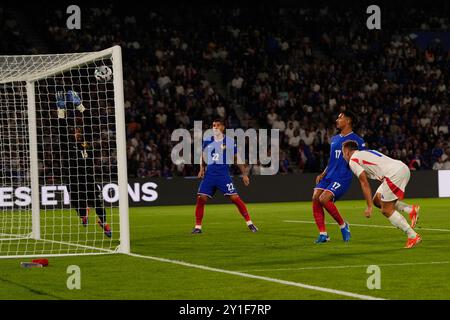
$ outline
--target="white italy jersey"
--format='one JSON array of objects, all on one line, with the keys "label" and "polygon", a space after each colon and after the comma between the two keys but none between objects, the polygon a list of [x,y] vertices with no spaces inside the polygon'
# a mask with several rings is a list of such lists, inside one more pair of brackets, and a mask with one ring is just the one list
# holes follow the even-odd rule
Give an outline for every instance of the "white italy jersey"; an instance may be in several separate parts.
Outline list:
[{"label": "white italy jersey", "polygon": [[375,192],[381,194],[381,201],[394,201],[398,199],[403,199],[405,190],[410,178],[410,172],[408,167],[401,161],[393,159],[374,150],[354,151],[349,163],[349,165],[354,174],[359,177],[364,170],[368,178],[381,181],[383,182]]},{"label": "white italy jersey", "polygon": [[391,178],[397,174],[401,170],[407,166],[403,162],[391,158],[385,155],[373,150],[364,150],[362,151],[355,151],[352,156],[349,162],[349,165],[354,174],[359,177],[362,172],[365,171],[368,178],[376,180],[383,181],[386,177]]}]

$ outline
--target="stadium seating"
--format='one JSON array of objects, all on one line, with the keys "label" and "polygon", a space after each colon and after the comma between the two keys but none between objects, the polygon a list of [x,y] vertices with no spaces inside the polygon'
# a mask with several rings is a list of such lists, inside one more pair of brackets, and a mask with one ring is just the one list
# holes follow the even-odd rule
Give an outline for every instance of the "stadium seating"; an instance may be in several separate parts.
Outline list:
[{"label": "stadium seating", "polygon": [[[215,8],[193,8],[188,5],[167,9],[157,8],[131,12],[117,4],[83,13],[82,32],[65,30],[65,12],[48,10],[42,13],[48,26],[42,32],[42,40],[50,52],[73,52],[99,50],[119,43],[124,50],[124,82],[126,105],[129,177],[159,177],[196,175],[196,166],[171,163],[170,133],[177,127],[193,128],[193,120],[203,120],[206,127],[216,117],[226,118],[229,127],[278,128],[281,132],[280,174],[295,172],[320,172],[327,164],[330,137],[334,134],[333,124],[340,110],[349,108],[357,112],[359,118],[357,131],[367,142],[369,147],[404,161],[412,170],[435,169],[450,169],[449,49],[443,42],[433,41],[424,46],[416,41],[418,32],[448,28],[450,15],[447,11],[425,16],[414,10],[406,11],[404,18],[383,13],[383,28],[379,31],[367,31],[363,17],[354,7],[343,14],[341,8],[284,9],[269,7],[233,9]],[[13,41],[2,41],[1,48],[4,53],[21,53],[27,45]],[[257,174],[259,169],[255,166],[250,172]],[[17,43],[17,48],[11,48],[11,43]],[[6,24],[0,26],[8,32]]]}]

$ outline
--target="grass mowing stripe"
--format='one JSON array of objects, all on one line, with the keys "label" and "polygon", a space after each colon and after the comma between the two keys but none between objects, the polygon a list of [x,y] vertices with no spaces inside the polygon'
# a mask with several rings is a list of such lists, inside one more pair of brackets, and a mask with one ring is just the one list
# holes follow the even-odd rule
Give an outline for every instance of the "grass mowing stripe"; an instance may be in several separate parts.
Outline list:
[{"label": "grass mowing stripe", "polygon": [[[374,225],[360,224],[349,224],[350,227],[354,226],[363,227],[381,228],[396,229],[398,228],[391,226]],[[313,221],[290,220],[289,220],[283,220],[283,222],[290,223],[298,223],[311,224],[315,224],[315,222]],[[445,232],[450,232],[450,229],[440,229],[428,228],[424,228],[418,227],[418,230],[432,231]]]},{"label": "grass mowing stripe", "polygon": [[5,282],[24,289],[30,292],[31,293],[41,296],[45,296],[60,300],[64,299],[60,297],[37,289],[32,288],[32,287],[15,282],[9,280],[2,277],[0,277],[0,282]]},{"label": "grass mowing stripe", "polygon": [[384,300],[386,299],[366,295],[362,295],[354,293],[338,290],[316,286],[309,285],[297,282],[288,281],[269,277],[259,276],[241,272],[222,269],[210,267],[207,266],[189,263],[182,261],[142,255],[138,254],[130,253],[129,256],[153,260],[161,262],[170,263],[184,266],[194,268],[215,272],[239,276],[242,277],[256,279],[275,283],[298,287],[306,289],[324,292],[338,295],[350,297],[363,300]]},{"label": "grass mowing stripe", "polygon": [[[290,271],[305,270],[328,269],[333,269],[356,268],[366,268],[371,265],[365,264],[367,265],[349,265],[335,266],[313,267],[286,268],[263,269],[251,270],[243,270],[238,272],[255,272],[278,271]],[[382,264],[375,264],[379,267],[398,266],[406,266],[421,265],[450,264],[450,261],[437,261],[435,262],[426,262],[408,263],[404,263]]]}]

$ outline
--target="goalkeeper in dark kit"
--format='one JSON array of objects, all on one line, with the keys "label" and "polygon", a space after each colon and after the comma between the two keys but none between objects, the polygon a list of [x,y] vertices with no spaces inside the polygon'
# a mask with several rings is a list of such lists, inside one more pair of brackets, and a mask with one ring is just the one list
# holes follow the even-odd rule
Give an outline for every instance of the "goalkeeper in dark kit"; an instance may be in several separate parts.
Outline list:
[{"label": "goalkeeper in dark kit", "polygon": [[103,229],[104,233],[108,238],[112,236],[110,225],[106,221],[106,211],[103,204],[101,187],[95,182],[101,180],[101,176],[97,172],[94,159],[95,155],[94,148],[92,144],[92,118],[90,112],[83,104],[77,92],[70,90],[66,92],[59,91],[56,95],[56,100],[59,126],[58,124],[61,150],[62,172],[63,179],[67,186],[71,200],[71,206],[77,211],[83,225],[87,227],[89,208],[94,208],[98,218],[97,224]]}]

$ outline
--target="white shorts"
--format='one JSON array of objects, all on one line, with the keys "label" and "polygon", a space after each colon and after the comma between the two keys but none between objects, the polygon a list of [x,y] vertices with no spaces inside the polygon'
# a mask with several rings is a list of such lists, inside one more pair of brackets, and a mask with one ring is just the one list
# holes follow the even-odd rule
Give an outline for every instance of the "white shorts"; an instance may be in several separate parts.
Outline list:
[{"label": "white shorts", "polygon": [[393,201],[398,199],[401,200],[404,198],[404,194],[405,190],[410,178],[410,169],[405,165],[401,167],[400,166],[399,170],[389,177],[385,177],[382,183],[379,187],[376,192],[381,194],[381,200],[385,202]]}]

